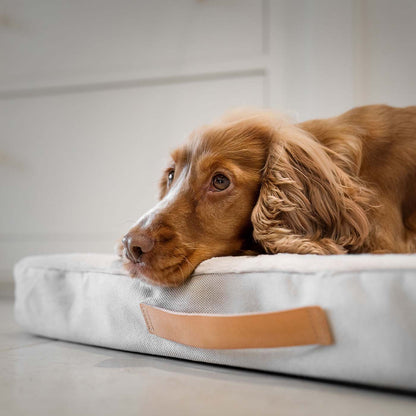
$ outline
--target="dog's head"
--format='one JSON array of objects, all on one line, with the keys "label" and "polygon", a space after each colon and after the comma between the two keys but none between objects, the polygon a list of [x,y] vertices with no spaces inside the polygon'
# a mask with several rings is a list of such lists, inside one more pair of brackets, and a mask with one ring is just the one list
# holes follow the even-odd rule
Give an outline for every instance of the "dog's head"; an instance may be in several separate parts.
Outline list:
[{"label": "dog's head", "polygon": [[200,262],[211,257],[241,254],[251,251],[275,253],[280,251],[308,253],[337,253],[356,243],[366,231],[366,216],[354,203],[351,194],[354,190],[348,175],[335,165],[321,145],[304,131],[290,123],[266,113],[239,113],[229,115],[218,123],[196,130],[185,145],[172,153],[172,160],[162,177],[159,203],[139,219],[123,238],[122,254],[127,269],[132,277],[142,276],[154,284],[166,286],[175,286],[185,281]]}]

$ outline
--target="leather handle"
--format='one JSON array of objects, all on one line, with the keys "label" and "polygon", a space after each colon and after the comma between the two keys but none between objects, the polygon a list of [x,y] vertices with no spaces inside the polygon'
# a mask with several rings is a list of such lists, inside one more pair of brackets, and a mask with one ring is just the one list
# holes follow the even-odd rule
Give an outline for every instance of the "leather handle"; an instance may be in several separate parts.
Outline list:
[{"label": "leather handle", "polygon": [[233,315],[199,314],[178,313],[141,303],[140,305],[148,331],[153,334],[163,338],[194,347],[210,349],[272,348],[318,344],[323,345],[332,345],[333,340],[329,325],[324,310],[318,306],[311,306],[276,312],[241,314]]}]

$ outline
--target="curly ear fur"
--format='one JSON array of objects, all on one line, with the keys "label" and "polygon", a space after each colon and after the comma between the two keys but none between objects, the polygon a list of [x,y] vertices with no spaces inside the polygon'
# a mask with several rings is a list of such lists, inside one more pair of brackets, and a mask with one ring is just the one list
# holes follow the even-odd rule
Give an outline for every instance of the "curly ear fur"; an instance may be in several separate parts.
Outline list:
[{"label": "curly ear fur", "polygon": [[[360,251],[369,233],[369,225],[366,209],[369,205],[370,193],[350,172],[358,169],[352,164],[360,164],[359,160],[351,160],[350,170],[345,168],[348,157],[338,161],[332,150],[318,142],[312,135],[297,126],[283,122],[281,126],[276,126],[273,133],[258,200],[252,214],[253,238],[269,253],[288,252],[306,254],[336,254]],[[355,148],[353,154],[360,155]]]}]

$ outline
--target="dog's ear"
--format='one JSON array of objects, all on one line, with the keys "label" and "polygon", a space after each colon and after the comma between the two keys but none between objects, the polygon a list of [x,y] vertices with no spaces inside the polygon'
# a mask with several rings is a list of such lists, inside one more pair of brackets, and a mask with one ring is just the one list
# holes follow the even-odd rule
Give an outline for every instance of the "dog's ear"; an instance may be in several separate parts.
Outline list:
[{"label": "dog's ear", "polygon": [[330,155],[330,150],[326,148],[307,132],[298,127],[288,123],[275,127],[270,144],[270,148],[264,172],[258,200],[252,213],[253,237],[268,253],[289,252],[294,253],[335,254],[358,251],[369,234],[369,225],[365,208],[369,201],[368,191],[333,161]]}]

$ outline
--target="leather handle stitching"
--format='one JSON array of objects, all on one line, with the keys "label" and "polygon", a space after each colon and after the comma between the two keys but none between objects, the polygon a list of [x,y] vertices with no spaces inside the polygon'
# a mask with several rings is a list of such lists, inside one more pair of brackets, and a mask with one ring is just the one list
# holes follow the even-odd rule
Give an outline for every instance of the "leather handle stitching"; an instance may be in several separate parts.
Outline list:
[{"label": "leather handle stitching", "polygon": [[150,316],[144,304],[140,304],[140,306],[145,322],[149,332],[154,333],[154,327]]}]

